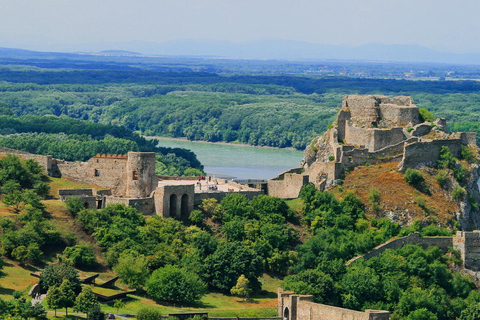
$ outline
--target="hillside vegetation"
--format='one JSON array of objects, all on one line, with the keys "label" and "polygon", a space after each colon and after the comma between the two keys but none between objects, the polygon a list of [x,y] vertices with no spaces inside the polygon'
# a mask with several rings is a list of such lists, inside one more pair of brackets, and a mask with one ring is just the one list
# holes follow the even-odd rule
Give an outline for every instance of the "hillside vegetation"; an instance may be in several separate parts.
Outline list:
[{"label": "hillside vegetation", "polygon": [[[376,218],[369,214],[370,208],[362,202],[362,194],[349,191],[319,192],[311,184],[301,191],[301,199],[290,202],[290,207],[283,199],[267,196],[257,196],[252,201],[239,194],[231,194],[219,203],[212,199],[204,201],[198,210],[191,212],[188,222],[155,216],[146,217],[122,205],[113,205],[103,209],[74,211],[70,204],[47,200],[34,205],[22,202],[18,205],[6,203],[12,211],[0,219],[0,246],[3,254],[8,258],[0,290],[8,300],[13,290],[27,290],[28,285],[20,285],[12,280],[12,275],[26,277],[25,266],[47,267],[59,261],[83,270],[97,270],[108,276],[119,275],[123,288],[136,288],[147,296],[132,296],[122,309],[137,313],[147,304],[164,312],[192,310],[205,310],[214,315],[246,315],[259,316],[274,315],[276,303],[274,288],[281,283],[263,273],[277,277],[287,275],[281,286],[301,294],[314,294],[314,301],[360,310],[367,308],[391,310],[395,319],[414,319],[418,312],[442,319],[468,319],[465,315],[475,309],[480,299],[473,281],[453,270],[460,261],[456,252],[442,253],[437,247],[426,250],[413,246],[387,252],[366,262],[358,261],[346,267],[345,262],[396,236],[402,236],[417,231],[424,235],[450,235],[454,228],[440,228],[432,224],[416,222],[406,228],[386,218]],[[14,157],[8,157],[1,164],[0,178],[13,166],[28,165]],[[246,295],[253,299],[248,303],[238,302],[246,296],[234,289],[242,277],[247,280]],[[196,282],[196,286],[182,287],[167,280],[184,276],[182,283]],[[347,187],[363,169],[358,167],[358,171],[348,174],[343,187]],[[20,191],[36,194],[37,179]],[[1,189],[3,199],[14,191]],[[7,302],[5,312],[16,313]],[[113,311],[112,305],[103,305],[102,309]],[[10,176],[10,185],[21,178]]]},{"label": "hillside vegetation", "polygon": [[370,94],[411,95],[419,106],[431,110],[439,117],[445,117],[454,125],[450,129],[480,132],[476,122],[480,117],[479,83],[471,81],[418,81],[307,76],[265,76],[231,75],[227,76],[211,73],[183,73],[129,70],[113,71],[76,70],[72,71],[27,69],[20,71],[5,67],[0,73],[6,82],[0,83],[0,100],[3,104],[0,113],[19,115],[65,115],[69,117],[100,123],[118,125],[148,135],[187,138],[193,140],[236,142],[258,145],[304,149],[313,138],[325,130],[340,107],[342,97],[347,94]]}]

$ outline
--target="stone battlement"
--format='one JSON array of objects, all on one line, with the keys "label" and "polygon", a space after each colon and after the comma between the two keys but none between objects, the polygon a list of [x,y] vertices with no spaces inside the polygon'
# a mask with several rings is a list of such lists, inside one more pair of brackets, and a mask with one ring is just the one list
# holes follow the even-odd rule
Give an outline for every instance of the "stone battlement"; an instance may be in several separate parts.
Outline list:
[{"label": "stone battlement", "polygon": [[99,158],[116,159],[128,159],[128,155],[122,155],[112,154],[114,155],[108,154],[96,154],[93,158]]}]

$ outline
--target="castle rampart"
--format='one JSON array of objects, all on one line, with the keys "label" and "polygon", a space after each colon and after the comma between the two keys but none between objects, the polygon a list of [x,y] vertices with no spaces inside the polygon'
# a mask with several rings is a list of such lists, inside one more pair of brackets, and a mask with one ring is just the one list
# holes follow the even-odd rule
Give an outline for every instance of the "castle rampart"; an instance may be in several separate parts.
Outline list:
[{"label": "castle rampart", "polygon": [[278,290],[278,316],[283,318],[285,320],[389,320],[389,311],[373,310],[366,310],[363,312],[316,303],[313,302],[313,297],[310,295],[298,295],[291,292],[284,292],[280,287]]},{"label": "castle rampart", "polygon": [[414,233],[404,237],[392,239],[378,246],[364,255],[358,256],[353,258],[346,263],[348,265],[361,258],[367,260],[380,255],[388,249],[393,250],[398,249],[408,244],[418,245],[425,249],[432,246],[438,246],[443,252],[447,252],[451,248],[459,251],[462,259],[464,268],[475,272],[480,271],[480,230],[476,230],[472,232],[458,231],[454,237],[445,236],[437,237],[421,237],[419,233]]},{"label": "castle rampart", "polygon": [[26,152],[12,149],[3,147],[0,147],[0,154],[6,155],[10,154],[15,155],[21,158],[26,160],[31,159],[37,161],[40,166],[44,168],[46,174],[50,176],[54,176],[53,161],[53,157],[50,155],[45,156],[43,155],[39,155],[33,154]]}]

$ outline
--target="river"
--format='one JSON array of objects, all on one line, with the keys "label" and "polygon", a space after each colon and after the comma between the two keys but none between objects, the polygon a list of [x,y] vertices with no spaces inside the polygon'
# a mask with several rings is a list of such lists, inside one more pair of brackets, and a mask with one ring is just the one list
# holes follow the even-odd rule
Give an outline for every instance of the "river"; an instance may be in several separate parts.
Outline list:
[{"label": "river", "polygon": [[288,149],[257,147],[252,146],[190,141],[157,137],[151,137],[160,140],[160,146],[165,147],[190,149],[196,154],[200,162],[204,165],[204,169],[207,174],[221,178],[234,179],[267,179],[272,178],[285,171],[291,168],[298,167],[303,157],[303,152],[295,150]]}]

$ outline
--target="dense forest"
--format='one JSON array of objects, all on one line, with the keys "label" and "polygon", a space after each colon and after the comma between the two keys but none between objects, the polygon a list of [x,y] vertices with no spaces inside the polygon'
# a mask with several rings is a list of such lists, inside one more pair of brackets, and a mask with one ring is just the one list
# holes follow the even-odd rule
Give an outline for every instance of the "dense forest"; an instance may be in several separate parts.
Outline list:
[{"label": "dense forest", "polygon": [[366,79],[343,77],[328,77],[297,75],[274,76],[258,75],[221,75],[213,73],[187,72],[161,72],[150,70],[70,70],[71,71],[4,68],[0,72],[5,82],[0,83],[0,114],[11,115],[61,115],[97,123],[119,125],[142,134],[172,137],[183,137],[193,140],[236,142],[258,145],[304,149],[314,137],[323,132],[332,121],[341,104],[342,97],[347,94],[368,94],[411,95],[419,107],[427,108],[438,117],[444,117],[453,122],[451,130],[472,130],[478,132],[478,126],[473,123],[479,120],[480,83],[473,81],[418,81],[383,79]]}]

